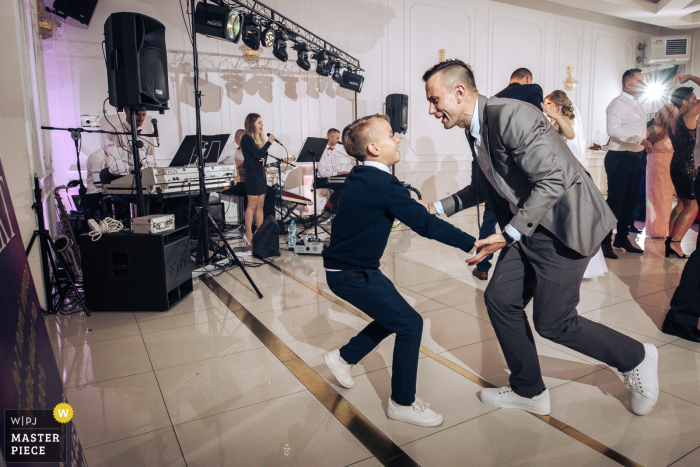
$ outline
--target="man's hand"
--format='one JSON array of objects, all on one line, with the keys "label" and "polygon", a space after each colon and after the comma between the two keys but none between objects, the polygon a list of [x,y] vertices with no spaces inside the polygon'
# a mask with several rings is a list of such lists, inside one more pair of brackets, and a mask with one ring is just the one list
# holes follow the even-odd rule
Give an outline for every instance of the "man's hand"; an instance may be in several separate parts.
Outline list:
[{"label": "man's hand", "polygon": [[347,171],[341,171],[343,172],[338,172],[337,176],[338,175],[346,175],[350,173]]},{"label": "man's hand", "polygon": [[499,233],[491,235],[485,239],[476,241],[475,246],[478,252],[475,256],[466,261],[467,265],[472,266],[482,261],[486,257],[492,254],[506,246],[506,239]]},{"label": "man's hand", "polygon": [[599,151],[602,149],[604,149],[599,145],[601,144],[594,143],[587,149],[590,149],[592,151]]},{"label": "man's hand", "polygon": [[642,140],[641,145],[643,146],[647,153],[651,153],[653,150],[653,144],[649,141],[647,139],[643,139],[645,140]]}]

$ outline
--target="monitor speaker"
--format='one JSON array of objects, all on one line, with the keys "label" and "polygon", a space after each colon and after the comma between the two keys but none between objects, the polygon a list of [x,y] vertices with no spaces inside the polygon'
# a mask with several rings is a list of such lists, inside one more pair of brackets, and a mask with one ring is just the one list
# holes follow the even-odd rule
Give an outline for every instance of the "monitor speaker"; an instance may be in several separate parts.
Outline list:
[{"label": "monitor speaker", "polygon": [[386,99],[386,112],[390,119],[391,126],[394,133],[406,133],[408,126],[408,96],[404,94],[389,94]]},{"label": "monitor speaker", "polygon": [[161,234],[139,234],[119,232],[103,235],[98,241],[94,241],[86,234],[78,236],[78,242],[82,258],[83,282],[86,305],[90,311],[166,311],[192,292],[193,286],[191,268],[189,226]]},{"label": "monitor speaker", "polygon": [[91,19],[97,4],[97,0],[56,0],[53,5],[53,8],[59,16],[64,17],[62,18],[70,17],[85,25],[89,25]]},{"label": "monitor speaker", "polygon": [[252,240],[254,256],[261,258],[266,258],[274,256],[280,256],[280,251],[279,246],[280,242],[279,238],[279,226],[274,216],[270,214],[270,216],[265,217],[263,224],[256,230]]},{"label": "monitor speaker", "polygon": [[169,97],[167,59],[165,39],[165,28],[162,23],[150,17],[136,13],[120,12],[110,15],[104,25],[107,73],[108,77],[109,104],[120,109],[149,110],[166,110]]}]

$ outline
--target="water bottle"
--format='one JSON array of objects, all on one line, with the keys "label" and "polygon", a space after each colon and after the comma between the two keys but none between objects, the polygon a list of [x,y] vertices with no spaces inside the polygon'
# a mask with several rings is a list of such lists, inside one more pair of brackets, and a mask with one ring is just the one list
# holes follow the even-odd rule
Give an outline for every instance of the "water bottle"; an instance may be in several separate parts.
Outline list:
[{"label": "water bottle", "polygon": [[296,244],[297,240],[297,228],[294,220],[292,220],[288,228],[288,246],[289,250],[294,251],[295,249]]}]

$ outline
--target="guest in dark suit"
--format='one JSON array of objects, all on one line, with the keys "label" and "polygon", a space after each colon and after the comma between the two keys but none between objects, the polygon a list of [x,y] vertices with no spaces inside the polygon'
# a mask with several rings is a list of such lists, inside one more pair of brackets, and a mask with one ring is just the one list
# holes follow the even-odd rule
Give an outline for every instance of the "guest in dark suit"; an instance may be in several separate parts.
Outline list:
[{"label": "guest in dark suit", "polygon": [[493,276],[484,294],[488,313],[511,373],[509,386],[481,391],[480,400],[495,407],[517,408],[542,415],[551,413],[549,393],[543,382],[536,347],[524,309],[532,299],[534,328],[541,336],[603,362],[623,373],[630,393],[631,409],[636,415],[645,415],[653,409],[659,394],[657,370],[658,353],[654,345],[641,343],[601,324],[581,317],[577,312],[581,283],[587,264],[616,220],[591,178],[541,111],[523,102],[479,95],[471,68],[460,60],[450,60],[434,66],[423,75],[430,114],[441,120],[446,130],[458,126],[464,129],[478,169],[474,183],[435,204],[436,209],[450,215],[473,206],[478,202],[478,194],[484,196],[493,209],[503,232],[475,243],[480,252],[466,264],[475,264],[488,255],[502,249]]},{"label": "guest in dark suit", "polygon": [[519,68],[512,73],[510,80],[510,84],[504,89],[495,95],[495,97],[503,98],[514,99],[530,103],[540,110],[543,102],[543,91],[540,85],[532,83],[533,77],[531,72],[526,68]]}]

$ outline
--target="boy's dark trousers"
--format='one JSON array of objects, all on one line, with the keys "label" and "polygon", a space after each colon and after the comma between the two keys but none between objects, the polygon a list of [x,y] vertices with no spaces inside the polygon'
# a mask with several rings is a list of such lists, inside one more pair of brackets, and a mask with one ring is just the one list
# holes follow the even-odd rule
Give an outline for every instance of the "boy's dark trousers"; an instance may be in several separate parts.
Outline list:
[{"label": "boy's dark trousers", "polygon": [[340,355],[349,364],[356,364],[385,338],[393,333],[396,333],[392,367],[392,399],[398,405],[409,406],[415,401],[417,370],[423,323],[421,315],[412,308],[398,292],[391,281],[383,275],[380,270],[364,269],[360,270],[327,271],[326,275],[328,284],[332,292],[375,320],[372,322],[340,349]]}]

